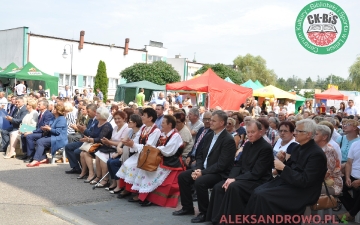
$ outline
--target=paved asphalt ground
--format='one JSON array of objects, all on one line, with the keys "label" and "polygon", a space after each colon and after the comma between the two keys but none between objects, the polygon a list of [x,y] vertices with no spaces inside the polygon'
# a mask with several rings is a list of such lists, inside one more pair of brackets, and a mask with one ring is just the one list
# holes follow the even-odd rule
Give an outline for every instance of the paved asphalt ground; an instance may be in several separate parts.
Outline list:
[{"label": "paved asphalt ground", "polygon": [[[124,199],[118,199],[113,195],[103,189],[92,189],[92,185],[86,184],[81,180],[76,179],[77,175],[68,175],[63,172],[70,169],[69,164],[43,164],[38,167],[28,169],[23,161],[16,159],[3,159],[1,152],[0,155],[0,224],[33,224],[40,225],[44,224],[48,225],[67,224],[101,224],[105,225],[109,224],[113,225],[118,224],[124,225],[141,224],[167,224],[171,225],[190,224],[191,216],[183,216],[177,217],[170,215],[176,209],[159,207],[158,206],[142,207],[136,203],[130,203]],[[177,208],[181,208],[180,204]]]},{"label": "paved asphalt ground", "polygon": [[[112,195],[103,189],[98,189],[92,190],[92,186],[76,179],[77,175],[68,175],[63,172],[70,169],[68,164],[44,164],[36,168],[27,168],[25,163],[17,159],[3,159],[0,153],[0,225],[32,224],[41,225],[75,224],[130,225],[144,224],[155,225],[161,224],[168,225],[175,225],[190,224],[191,216],[185,216],[175,217],[170,214],[175,210],[181,208],[180,203],[176,209],[170,208],[164,208],[156,206],[142,207],[135,203],[130,203],[123,199],[117,199],[116,195]],[[207,225],[210,223],[203,223]]]}]

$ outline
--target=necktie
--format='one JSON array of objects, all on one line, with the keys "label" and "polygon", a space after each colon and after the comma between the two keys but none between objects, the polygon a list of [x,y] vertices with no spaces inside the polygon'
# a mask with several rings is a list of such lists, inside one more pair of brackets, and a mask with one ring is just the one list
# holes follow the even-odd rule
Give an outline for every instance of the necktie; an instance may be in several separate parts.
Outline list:
[{"label": "necktie", "polygon": [[193,150],[191,154],[193,156],[195,156],[197,148],[202,139],[206,133],[208,129],[204,129],[200,136],[199,137],[196,143],[193,148]]},{"label": "necktie", "polygon": [[40,113],[39,120],[40,121],[42,117],[43,113]]}]

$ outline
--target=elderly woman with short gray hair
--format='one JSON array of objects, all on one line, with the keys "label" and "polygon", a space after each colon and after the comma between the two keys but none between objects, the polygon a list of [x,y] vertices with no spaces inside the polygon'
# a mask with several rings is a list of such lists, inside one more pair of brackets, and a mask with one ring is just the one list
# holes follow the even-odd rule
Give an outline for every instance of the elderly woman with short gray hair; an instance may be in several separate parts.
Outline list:
[{"label": "elderly woman with short gray hair", "polygon": [[[339,195],[342,190],[343,184],[341,176],[341,162],[338,155],[332,145],[328,144],[331,139],[331,131],[329,127],[325,125],[317,125],[314,140],[317,144],[317,145],[323,149],[327,159],[327,167],[328,169],[324,179],[327,186],[330,194],[335,195]],[[322,189],[322,194],[326,193],[324,185]]]},{"label": "elderly woman with short gray hair", "polygon": [[[111,139],[113,129],[111,124],[107,120],[109,116],[109,110],[105,107],[101,107],[96,110],[96,115],[95,117],[98,122],[93,128],[89,136],[85,136],[79,140],[80,142],[95,143],[101,143],[101,139],[104,138]],[[84,181],[86,183],[95,184],[102,178],[97,178],[94,172],[93,161],[94,153],[89,153],[85,151],[80,152],[80,159],[82,170],[81,175],[77,178],[82,180],[89,171],[88,179]]]}]

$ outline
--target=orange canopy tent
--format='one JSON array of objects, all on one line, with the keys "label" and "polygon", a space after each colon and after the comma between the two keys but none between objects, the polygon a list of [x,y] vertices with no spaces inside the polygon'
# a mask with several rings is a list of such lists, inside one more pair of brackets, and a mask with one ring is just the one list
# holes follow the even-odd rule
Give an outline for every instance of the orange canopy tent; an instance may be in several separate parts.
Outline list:
[{"label": "orange canopy tent", "polygon": [[338,91],[336,88],[332,87],[327,90],[321,93],[317,94],[315,94],[315,99],[322,99],[339,100],[348,100],[348,96],[345,95]]},{"label": "orange canopy tent", "polygon": [[181,82],[166,84],[166,90],[178,91],[195,92],[199,92],[208,93],[208,102],[209,108],[214,108],[219,105],[223,110],[238,110],[241,104],[245,102],[247,97],[252,97],[252,89],[243,87],[226,81],[220,78],[210,67],[207,71],[200,76],[193,79]]}]

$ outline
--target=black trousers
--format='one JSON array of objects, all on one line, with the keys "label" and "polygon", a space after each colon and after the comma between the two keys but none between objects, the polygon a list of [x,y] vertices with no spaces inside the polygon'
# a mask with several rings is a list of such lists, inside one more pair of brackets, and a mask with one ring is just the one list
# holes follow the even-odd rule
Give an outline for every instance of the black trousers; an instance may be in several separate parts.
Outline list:
[{"label": "black trousers", "polygon": [[193,210],[193,206],[191,186],[194,184],[197,195],[199,211],[202,213],[206,214],[209,203],[208,189],[213,187],[214,185],[223,180],[222,176],[219,174],[209,174],[201,176],[195,180],[191,177],[192,170],[187,170],[183,172],[178,176],[179,189],[180,188],[181,203],[184,210]]},{"label": "black trousers", "polygon": [[231,217],[235,221],[236,216],[244,214],[247,203],[254,189],[263,183],[258,181],[254,181],[236,180],[229,185],[227,191],[222,187],[226,181],[224,180],[215,185],[212,192],[210,200],[209,208],[206,217],[207,221],[215,222],[219,223],[222,215],[224,215],[228,218]]},{"label": "black trousers", "polygon": [[[346,182],[346,178],[344,177],[342,177],[343,181],[343,185],[342,196],[339,197],[339,198],[346,209],[347,209],[351,216],[355,217],[356,215],[360,210],[360,187],[356,188],[348,187],[345,182]],[[352,190],[353,192],[353,196],[352,198],[348,190]],[[352,182],[357,179],[353,178],[355,177],[350,176],[350,178]]]}]

